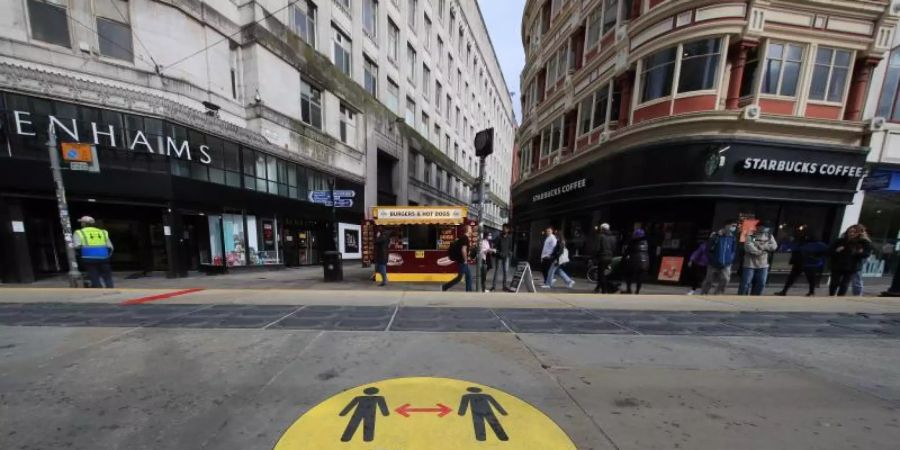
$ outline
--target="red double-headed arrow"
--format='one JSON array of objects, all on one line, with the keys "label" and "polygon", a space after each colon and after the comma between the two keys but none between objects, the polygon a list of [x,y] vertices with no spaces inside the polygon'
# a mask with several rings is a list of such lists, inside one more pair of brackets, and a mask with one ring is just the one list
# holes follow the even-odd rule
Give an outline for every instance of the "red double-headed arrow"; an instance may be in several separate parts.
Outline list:
[{"label": "red double-headed arrow", "polygon": [[451,408],[445,405],[439,403],[433,408],[414,408],[409,404],[405,404],[395,409],[397,413],[405,417],[410,417],[410,413],[437,413],[437,417],[442,417],[452,412]]}]

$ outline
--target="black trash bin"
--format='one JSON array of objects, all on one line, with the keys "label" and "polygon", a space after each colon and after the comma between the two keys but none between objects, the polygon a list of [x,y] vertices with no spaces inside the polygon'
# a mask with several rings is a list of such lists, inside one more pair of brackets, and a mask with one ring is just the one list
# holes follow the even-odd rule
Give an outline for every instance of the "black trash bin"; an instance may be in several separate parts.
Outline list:
[{"label": "black trash bin", "polygon": [[342,254],[337,251],[327,251],[323,253],[322,261],[324,272],[324,282],[338,282],[343,281],[342,258]]}]

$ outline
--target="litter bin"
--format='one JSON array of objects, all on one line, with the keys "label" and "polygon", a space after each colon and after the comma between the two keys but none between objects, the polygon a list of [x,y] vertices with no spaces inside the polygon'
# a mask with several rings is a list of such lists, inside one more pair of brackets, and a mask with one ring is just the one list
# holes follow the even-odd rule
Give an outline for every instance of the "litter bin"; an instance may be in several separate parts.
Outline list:
[{"label": "litter bin", "polygon": [[324,282],[338,282],[343,281],[342,258],[342,254],[337,251],[327,251],[323,253],[322,261],[324,272]]}]

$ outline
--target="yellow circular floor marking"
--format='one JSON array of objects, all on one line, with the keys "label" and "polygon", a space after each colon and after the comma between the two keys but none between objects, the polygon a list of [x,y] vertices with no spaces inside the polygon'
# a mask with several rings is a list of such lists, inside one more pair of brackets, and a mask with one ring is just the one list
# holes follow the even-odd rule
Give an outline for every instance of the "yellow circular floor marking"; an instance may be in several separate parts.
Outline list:
[{"label": "yellow circular floor marking", "polygon": [[535,407],[502,391],[487,386],[460,380],[441,378],[412,377],[384,380],[353,388],[338,394],[313,407],[290,426],[275,446],[274,450],[464,450],[468,449],[575,450],[575,446],[559,426]]}]

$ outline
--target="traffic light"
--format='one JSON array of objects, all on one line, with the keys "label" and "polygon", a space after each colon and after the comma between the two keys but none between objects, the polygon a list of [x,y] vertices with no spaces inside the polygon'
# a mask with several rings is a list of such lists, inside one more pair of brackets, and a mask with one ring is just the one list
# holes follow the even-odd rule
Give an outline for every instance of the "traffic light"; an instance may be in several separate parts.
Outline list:
[{"label": "traffic light", "polygon": [[488,156],[493,153],[493,140],[494,132],[493,127],[479,131],[476,135],[474,141],[475,152],[476,156],[483,158]]}]

